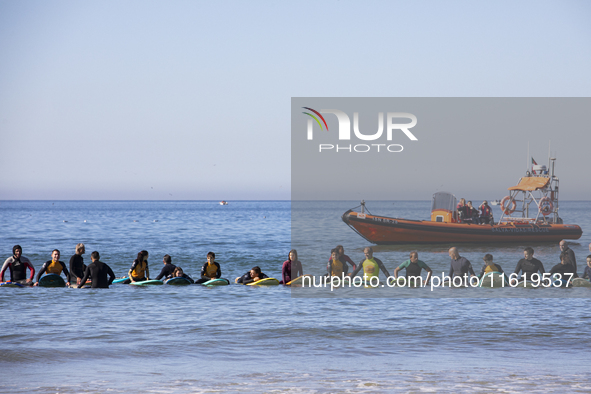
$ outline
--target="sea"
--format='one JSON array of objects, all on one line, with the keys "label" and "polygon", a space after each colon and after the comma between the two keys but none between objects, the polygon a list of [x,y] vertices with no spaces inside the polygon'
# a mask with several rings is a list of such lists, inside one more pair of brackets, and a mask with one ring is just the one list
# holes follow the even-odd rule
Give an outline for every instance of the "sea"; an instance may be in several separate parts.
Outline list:
[{"label": "sea", "polygon": [[[107,289],[41,288],[0,288],[0,393],[226,393],[231,392],[298,393],[429,393],[591,392],[591,288],[465,288],[459,289],[401,288],[293,288],[278,286],[137,286],[116,284]],[[224,277],[232,281],[257,265],[269,276],[281,279],[281,267],[291,248],[297,248],[306,274],[324,275],[331,249],[340,243],[353,261],[361,261],[367,242],[340,220],[344,211],[359,205],[358,201],[305,202],[275,201],[231,201],[224,207],[217,201],[0,201],[0,260],[8,258],[17,243],[38,271],[54,249],[59,249],[67,266],[78,242],[86,244],[85,264],[90,263],[90,252],[97,251],[118,277],[124,276],[139,251],[148,250],[150,275],[153,279],[161,270],[165,253],[195,279],[209,252],[215,253]],[[382,260],[390,273],[414,251],[439,275],[449,269],[448,249],[455,245],[479,272],[487,252],[507,271],[512,273],[526,246],[532,246],[547,270],[559,262],[559,244],[515,244],[445,245],[373,245],[374,255]],[[576,255],[579,273],[583,271],[591,237],[591,201],[562,201],[559,212],[565,223],[580,224],[584,236],[569,243]],[[367,201],[367,206],[373,214],[421,220],[429,218],[430,201]],[[501,212],[494,206],[495,219]]]}]

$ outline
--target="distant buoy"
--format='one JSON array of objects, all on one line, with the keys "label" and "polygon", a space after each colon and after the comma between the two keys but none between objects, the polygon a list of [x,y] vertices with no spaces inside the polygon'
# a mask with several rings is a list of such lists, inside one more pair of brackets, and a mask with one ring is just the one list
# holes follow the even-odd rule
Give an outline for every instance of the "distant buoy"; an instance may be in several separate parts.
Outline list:
[{"label": "distant buoy", "polygon": [[65,223],[69,222],[67,220],[63,220],[64,224]]},{"label": "distant buoy", "polygon": [[153,222],[158,222],[158,220],[154,220]]},{"label": "distant buoy", "polygon": [[84,223],[88,222],[86,221],[88,220],[84,220]]},{"label": "distant buoy", "polygon": [[137,220],[133,220],[133,222],[137,222]]}]

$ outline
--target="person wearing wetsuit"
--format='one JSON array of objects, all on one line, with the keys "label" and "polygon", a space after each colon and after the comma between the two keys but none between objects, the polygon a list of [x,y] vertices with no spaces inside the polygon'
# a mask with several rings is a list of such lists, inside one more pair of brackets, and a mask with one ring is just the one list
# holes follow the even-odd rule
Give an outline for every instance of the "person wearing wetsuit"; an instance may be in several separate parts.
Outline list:
[{"label": "person wearing wetsuit", "polygon": [[196,283],[195,282],[191,277],[184,273],[182,268],[180,267],[176,267],[173,272],[172,274],[167,276],[166,279],[167,280],[178,277],[181,277],[187,279],[192,284]]},{"label": "person wearing wetsuit", "polygon": [[[476,276],[476,275],[469,260],[459,255],[459,253],[456,247],[453,247],[449,249],[448,253],[451,259],[450,266],[450,270],[448,276],[452,278],[452,281],[455,276],[463,277],[468,274],[471,276]],[[463,286],[467,286],[466,282]]]},{"label": "person wearing wetsuit", "polygon": [[288,255],[288,260],[285,261],[282,266],[282,281],[279,283],[286,285],[294,279],[299,277],[303,275],[302,263],[298,260],[297,251],[293,248]]},{"label": "person wearing wetsuit", "polygon": [[[570,280],[575,278],[574,274],[576,274],[575,269],[572,264],[572,262],[569,257],[567,253],[564,252],[560,254],[561,262],[553,267],[550,271],[551,276],[556,273],[561,274],[561,279],[566,280],[570,282]],[[573,274],[573,276],[567,275],[565,274]]]},{"label": "person wearing wetsuit", "polygon": [[412,251],[410,254],[410,259],[404,262],[397,267],[394,272],[394,276],[397,281],[398,276],[398,272],[403,269],[406,269],[406,279],[414,277],[420,277],[423,269],[424,269],[428,272],[427,277],[424,282],[425,287],[428,284],[432,274],[432,271],[428,265],[422,261],[418,259],[418,252]]},{"label": "person wearing wetsuit", "polygon": [[370,247],[366,247],[364,250],[365,258],[349,276],[354,277],[363,269],[364,275],[363,275],[366,286],[371,283],[371,277],[379,277],[380,269],[389,279],[390,274],[380,259],[373,257],[373,249]]},{"label": "person wearing wetsuit", "polygon": [[[110,267],[106,264],[100,261],[99,262],[100,256],[97,250],[91,253],[91,259],[92,263],[85,269],[84,275],[81,281],[77,287],[80,288],[84,286],[89,277],[92,278],[92,288],[109,288],[115,278],[115,275]],[[107,274],[110,277],[107,280]]]},{"label": "person wearing wetsuit", "polygon": [[167,254],[163,257],[163,262],[164,266],[159,274],[156,278],[156,280],[160,280],[163,278],[167,278],[172,275],[175,270],[177,267],[171,263],[171,258],[172,257]]},{"label": "person wearing wetsuit", "polygon": [[591,278],[591,255],[588,255],[586,259],[587,265],[584,270],[582,278],[590,280]]},{"label": "person wearing wetsuit", "polygon": [[69,265],[69,269],[70,275],[72,280],[76,279],[76,283],[79,284],[81,283],[81,279],[84,275],[86,269],[86,265],[84,263],[82,255],[85,253],[85,247],[83,243],[77,243],[75,250],[75,254],[70,259]]},{"label": "person wearing wetsuit", "polygon": [[[344,253],[344,247],[341,245],[337,245],[336,249],[338,253],[338,258],[341,262],[350,264],[352,268],[354,271],[357,267],[356,265],[350,257]],[[330,271],[330,268],[329,268],[333,258],[331,253],[327,266],[327,271]]]},{"label": "person wearing wetsuit", "polygon": [[[4,275],[7,268],[10,272],[11,282],[15,282],[20,284],[31,285],[33,281],[35,273],[35,270],[29,259],[22,255],[22,249],[20,245],[15,245],[13,248],[13,256],[9,257],[4,263],[0,272],[0,282],[4,282]],[[26,273],[27,268],[30,270],[30,276],[27,280]]]},{"label": "person wearing wetsuit", "polygon": [[338,250],[339,249],[335,248],[331,250],[331,259],[327,266],[327,275],[325,275],[329,277],[336,276],[342,279],[343,275],[348,275],[348,265],[344,262],[340,260],[340,255]]},{"label": "person wearing wetsuit", "polygon": [[567,258],[569,263],[574,267],[574,275],[576,275],[572,278],[577,278],[578,276],[576,270],[577,272],[577,267],[575,255],[573,250],[569,248],[565,240],[562,240],[559,244],[561,252],[565,254]]},{"label": "person wearing wetsuit", "polygon": [[492,272],[499,272],[504,274],[504,272],[501,266],[497,264],[493,263],[493,256],[490,254],[486,254],[483,259],[485,263],[480,272],[478,276],[479,280],[480,279],[487,273]]},{"label": "person wearing wetsuit", "polygon": [[128,273],[128,279],[121,283],[128,284],[138,281],[144,281],[149,280],[149,276],[148,259],[149,255],[147,251],[143,250],[138,253],[137,257],[134,261]]},{"label": "person wearing wetsuit", "polygon": [[202,266],[201,273],[201,278],[194,283],[197,284],[201,284],[207,282],[211,280],[221,278],[221,269],[219,264],[215,260],[215,253],[211,252],[208,252],[207,257],[207,262]]},{"label": "person wearing wetsuit", "polygon": [[66,286],[70,286],[70,275],[67,269],[65,264],[59,260],[60,256],[60,250],[56,249],[52,251],[52,260],[45,262],[41,268],[37,276],[34,286],[38,286],[40,278],[44,273],[51,274],[55,274],[59,275],[63,272],[66,277]]},{"label": "person wearing wetsuit", "polygon": [[256,282],[260,280],[268,278],[267,274],[262,273],[260,268],[258,266],[254,266],[250,271],[246,273],[242,276],[238,278],[236,278],[236,283],[245,285],[249,283]]},{"label": "person wearing wetsuit", "polygon": [[524,250],[524,258],[520,259],[515,269],[514,273],[517,274],[521,271],[522,272],[520,281],[521,280],[525,279],[531,282],[531,275],[539,272],[542,276],[545,272],[542,262],[535,258],[533,258],[534,252],[533,248],[527,246]]}]

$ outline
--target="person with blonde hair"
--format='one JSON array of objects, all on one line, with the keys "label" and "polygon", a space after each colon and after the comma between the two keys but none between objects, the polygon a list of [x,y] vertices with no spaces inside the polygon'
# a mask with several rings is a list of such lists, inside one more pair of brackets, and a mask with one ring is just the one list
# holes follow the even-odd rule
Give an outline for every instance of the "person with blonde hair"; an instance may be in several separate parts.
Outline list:
[{"label": "person with blonde hair", "polygon": [[85,254],[85,245],[82,243],[77,243],[75,250],[75,254],[70,258],[69,267],[70,276],[72,281],[76,278],[76,284],[79,285],[87,267],[84,263],[82,255]]}]

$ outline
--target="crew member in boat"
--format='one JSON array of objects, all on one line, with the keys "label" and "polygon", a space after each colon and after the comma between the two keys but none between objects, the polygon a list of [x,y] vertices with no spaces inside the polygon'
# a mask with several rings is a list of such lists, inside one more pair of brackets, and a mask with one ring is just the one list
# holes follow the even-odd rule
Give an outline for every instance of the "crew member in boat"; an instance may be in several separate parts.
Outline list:
[{"label": "crew member in boat", "polygon": [[[562,279],[569,280],[576,277],[576,272],[574,267],[567,253],[562,252],[560,256],[561,262],[553,267],[550,272],[551,276],[552,275],[557,273],[562,275]],[[564,274],[573,274],[572,278],[569,276]]]},{"label": "crew member in boat", "polygon": [[36,283],[33,285],[38,287],[40,278],[44,273],[61,275],[62,271],[66,277],[66,286],[70,286],[70,275],[64,263],[59,260],[60,256],[60,252],[57,248],[52,251],[52,259],[44,263],[39,272],[37,276]]},{"label": "crew member in boat", "polygon": [[586,259],[587,265],[584,270],[582,278],[590,280],[591,278],[591,255],[588,255]]},{"label": "crew member in boat", "polygon": [[391,276],[381,260],[373,256],[373,249],[370,247],[365,247],[364,252],[365,258],[349,276],[354,277],[363,269],[366,283],[370,283],[371,277],[379,277],[379,271],[381,270],[386,276],[387,279]]},{"label": "crew member in boat", "polygon": [[[450,266],[450,270],[448,276],[452,278],[457,276],[464,277],[465,275],[476,276],[476,275],[469,260],[464,257],[460,256],[460,255],[456,247],[453,247],[449,249],[448,253],[451,259]],[[467,283],[463,284],[467,286]]]},{"label": "crew member in boat", "polygon": [[493,220],[492,210],[487,201],[485,199],[482,204],[481,204],[479,208],[480,212],[480,223],[487,224],[492,224]]},{"label": "crew member in boat", "polygon": [[208,252],[207,256],[207,260],[202,267],[201,272],[201,278],[194,283],[201,284],[209,281],[215,279],[221,278],[222,273],[221,272],[221,268],[219,264],[215,260],[215,252]]},{"label": "crew member in boat", "polygon": [[408,280],[409,277],[420,277],[423,269],[425,269],[428,273],[423,285],[425,286],[428,284],[432,274],[432,271],[428,265],[418,258],[418,252],[413,250],[410,254],[410,259],[405,261],[397,267],[394,271],[394,277],[396,281],[398,278],[398,272],[405,268],[406,272],[406,279]]},{"label": "crew member in boat", "polygon": [[469,221],[475,224],[479,224],[479,211],[475,208],[473,206],[472,201],[468,201],[465,209],[466,215],[466,221]]},{"label": "crew member in boat", "polygon": [[575,255],[573,250],[569,248],[568,244],[565,240],[561,240],[563,241],[560,241],[559,245],[561,252],[566,254],[568,259],[570,263],[574,268],[575,276],[573,277],[578,277],[576,273],[577,269],[577,267]]},{"label": "crew member in boat", "polygon": [[[350,264],[352,269],[354,270],[356,269],[356,265],[353,261],[349,256],[345,254],[344,247],[341,245],[336,245],[338,246],[334,249],[337,249],[339,256],[339,260],[346,263]],[[332,252],[327,265],[327,270],[332,260]]]},{"label": "crew member in boat", "polygon": [[162,278],[166,278],[172,275],[174,271],[177,267],[171,263],[172,259],[170,255],[166,254],[163,258],[163,262],[164,266],[159,274],[156,278],[156,280],[161,280]]},{"label": "crew member in boat", "polygon": [[303,275],[303,270],[301,262],[298,259],[297,252],[294,248],[288,253],[288,260],[285,261],[282,266],[282,279],[279,284],[286,284],[290,282],[294,279],[299,277]]},{"label": "crew member in boat", "polygon": [[524,250],[524,258],[519,260],[514,272],[515,274],[519,274],[521,271],[521,280],[525,279],[531,282],[531,275],[535,273],[544,274],[545,270],[543,265],[541,261],[533,257],[535,251],[530,247],[526,247]]},{"label": "crew member in boat", "polygon": [[166,279],[170,279],[180,277],[187,279],[192,284],[196,282],[188,275],[186,275],[181,267],[175,267],[172,273],[166,277]]},{"label": "crew member in boat", "polygon": [[83,287],[86,283],[86,282],[90,277],[92,280],[91,288],[109,288],[115,278],[115,275],[110,267],[106,264],[100,261],[99,262],[100,256],[98,251],[93,251],[91,254],[91,263],[86,268],[83,276],[78,284],[78,288]]},{"label": "crew member in boat", "polygon": [[468,217],[466,212],[467,208],[466,202],[465,198],[461,198],[459,203],[457,205],[456,209],[458,213],[458,222],[462,222]]},{"label": "crew member in boat", "polygon": [[146,250],[141,250],[138,254],[136,259],[134,260],[128,273],[128,279],[122,283],[126,284],[130,284],[132,282],[149,280],[149,273],[148,260],[149,254]]},{"label": "crew member in boat", "polygon": [[327,266],[327,277],[336,276],[342,279],[342,276],[348,274],[348,264],[340,260],[340,254],[338,248],[331,249],[331,258]]},{"label": "crew member in boat", "polygon": [[268,276],[261,271],[260,267],[256,266],[255,266],[248,272],[243,275],[243,276],[236,278],[235,282],[239,284],[243,284],[245,285],[249,283],[260,281],[260,280],[268,278]]},{"label": "crew member in boat", "polygon": [[[0,274],[0,282],[4,282],[4,275],[7,269],[9,270],[11,282],[16,282],[21,284],[32,285],[35,274],[35,270],[29,259],[22,255],[22,249],[20,245],[15,245],[12,250],[13,256],[9,257],[3,264]],[[30,270],[30,276],[27,280],[26,273],[27,268]]]},{"label": "crew member in boat", "polygon": [[486,254],[483,258],[484,263],[485,263],[480,272],[478,276],[480,280],[486,273],[494,272],[498,272],[504,274],[504,272],[501,266],[500,265],[493,262],[493,255],[491,254]]}]

